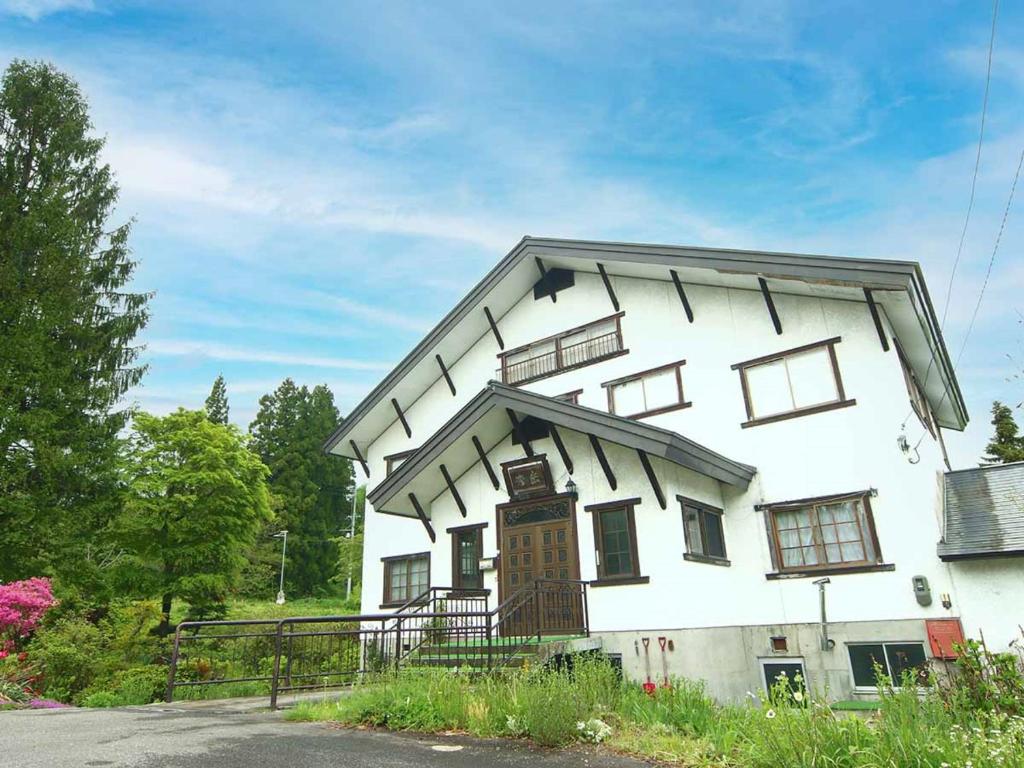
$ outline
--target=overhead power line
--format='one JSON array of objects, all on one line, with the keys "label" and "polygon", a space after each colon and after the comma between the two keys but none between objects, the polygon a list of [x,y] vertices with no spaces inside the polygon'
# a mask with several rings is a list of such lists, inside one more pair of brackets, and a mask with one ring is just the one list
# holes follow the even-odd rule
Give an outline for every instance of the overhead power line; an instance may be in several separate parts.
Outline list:
[{"label": "overhead power line", "polygon": [[991,30],[988,52],[985,84],[979,134],[967,210],[956,254],[948,283],[940,327],[944,329],[948,313],[954,279],[961,258],[975,199],[976,187],[980,164],[985,128],[990,86],[994,44],[997,22],[999,0],[994,0]]}]

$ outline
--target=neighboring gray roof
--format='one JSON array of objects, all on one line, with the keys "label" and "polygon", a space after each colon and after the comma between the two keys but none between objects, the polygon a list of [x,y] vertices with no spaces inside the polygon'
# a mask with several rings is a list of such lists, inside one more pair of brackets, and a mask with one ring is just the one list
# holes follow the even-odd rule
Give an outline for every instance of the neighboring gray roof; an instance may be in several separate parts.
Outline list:
[{"label": "neighboring gray roof", "polygon": [[[500,283],[510,278],[521,267],[534,273],[533,258],[557,261],[564,258],[575,265],[587,260],[604,263],[612,275],[615,265],[657,265],[675,269],[695,268],[725,275],[753,275],[769,279],[806,281],[815,284],[875,289],[878,302],[888,293],[906,293],[914,306],[918,323],[933,350],[937,379],[945,382],[942,397],[953,411],[948,421],[939,416],[942,425],[962,430],[967,421],[967,413],[919,265],[910,261],[868,259],[710,248],[538,238],[525,236],[416,346],[353,410],[326,441],[323,450],[355,458],[345,444],[350,438],[365,446],[374,440],[391,421],[379,423],[363,435],[359,426],[373,413],[390,411],[389,397],[393,397],[404,379],[422,363],[434,366],[433,354],[444,341],[473,318],[483,324],[477,309]],[[482,324],[479,333],[457,343],[448,364],[488,331]],[[411,392],[413,400],[422,392]],[[925,365],[931,371],[933,363]]]},{"label": "neighboring gray roof", "polygon": [[945,512],[944,537],[937,547],[940,559],[947,560],[1013,554],[1024,554],[1024,462],[1008,464],[994,465],[946,473],[944,482]]},{"label": "neighboring gray roof", "polygon": [[731,460],[670,430],[491,381],[397,469],[368,494],[368,500],[379,511],[414,479],[433,464],[442,454],[493,409],[510,409],[520,416],[531,416],[567,429],[595,436],[608,442],[636,449],[728,484],[745,489],[756,472],[755,467]]}]

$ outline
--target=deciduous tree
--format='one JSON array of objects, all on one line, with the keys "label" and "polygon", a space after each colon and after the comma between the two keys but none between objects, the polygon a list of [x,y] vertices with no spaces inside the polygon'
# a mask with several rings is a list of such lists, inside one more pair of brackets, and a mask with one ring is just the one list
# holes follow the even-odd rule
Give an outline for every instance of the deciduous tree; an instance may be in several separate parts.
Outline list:
[{"label": "deciduous tree", "polygon": [[126,465],[129,491],[115,530],[128,555],[121,569],[127,583],[137,594],[162,598],[161,632],[168,633],[173,598],[184,598],[198,615],[223,602],[229,591],[236,585],[249,548],[272,514],[266,479],[268,471],[234,426],[211,423],[204,411],[179,410],[163,418],[140,412],[135,418]]},{"label": "deciduous tree", "polygon": [[87,103],[75,82],[49,65],[15,60],[6,70],[0,89],[0,529],[3,541],[0,581],[57,572],[73,580],[87,577],[104,545],[96,539],[117,508],[116,458],[119,448],[118,436],[130,414],[118,404],[127,389],[140,381],[144,371],[134,339],[146,322],[148,294],[128,290],[136,266],[128,251],[129,224],[111,225],[109,219],[119,194],[110,167],[101,161],[102,138],[93,137]]}]

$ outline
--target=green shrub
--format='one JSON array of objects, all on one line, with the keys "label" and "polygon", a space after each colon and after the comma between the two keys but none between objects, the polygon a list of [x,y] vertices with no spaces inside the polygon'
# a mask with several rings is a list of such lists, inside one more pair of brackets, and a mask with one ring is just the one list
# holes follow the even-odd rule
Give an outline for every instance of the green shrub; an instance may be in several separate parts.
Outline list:
[{"label": "green shrub", "polygon": [[81,700],[81,706],[91,708],[106,708],[119,706],[121,703],[118,697],[115,693],[108,691],[96,691],[83,696]]},{"label": "green shrub", "polygon": [[29,648],[29,655],[39,666],[42,671],[41,687],[46,696],[65,702],[70,701],[79,693],[89,687],[93,680],[101,658],[102,640],[99,628],[85,619],[69,617],[43,627],[36,632]]},{"label": "green shrub", "polygon": [[166,689],[168,672],[166,668],[161,666],[134,667],[118,673],[115,677],[116,692],[122,705],[140,705],[152,703],[163,699]]}]

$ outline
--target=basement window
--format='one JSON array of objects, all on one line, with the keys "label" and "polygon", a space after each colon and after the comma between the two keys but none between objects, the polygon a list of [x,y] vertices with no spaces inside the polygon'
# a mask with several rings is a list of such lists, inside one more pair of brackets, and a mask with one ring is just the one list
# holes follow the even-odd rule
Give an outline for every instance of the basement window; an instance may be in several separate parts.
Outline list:
[{"label": "basement window", "polygon": [[877,643],[849,644],[848,650],[852,674],[855,686],[862,689],[876,689],[879,683],[878,673],[886,676],[895,687],[900,687],[906,672],[913,674],[916,686],[928,685],[927,662],[923,643],[905,642],[882,642]]}]

